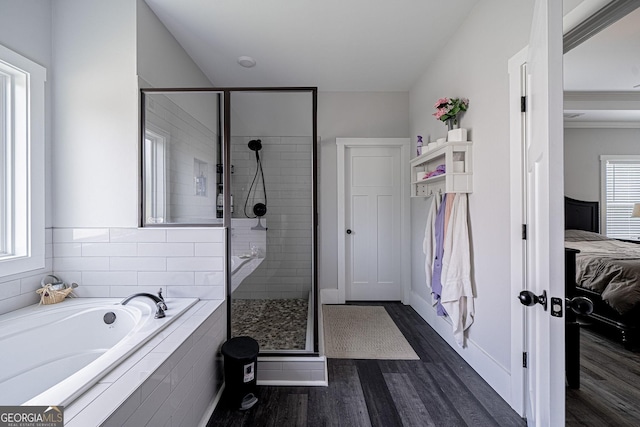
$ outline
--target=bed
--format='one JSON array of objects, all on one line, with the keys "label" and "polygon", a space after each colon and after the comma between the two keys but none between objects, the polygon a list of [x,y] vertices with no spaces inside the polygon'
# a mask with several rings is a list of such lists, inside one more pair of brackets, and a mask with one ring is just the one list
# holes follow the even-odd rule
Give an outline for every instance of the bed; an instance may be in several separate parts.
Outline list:
[{"label": "bed", "polygon": [[595,310],[587,318],[608,328],[602,328],[606,335],[616,340],[621,340],[626,349],[631,350],[637,347],[640,328],[640,242],[612,239],[599,234],[599,203],[582,201],[565,197],[565,256],[567,264],[575,267],[575,275],[567,274],[565,286],[567,297],[583,296],[593,300]]}]

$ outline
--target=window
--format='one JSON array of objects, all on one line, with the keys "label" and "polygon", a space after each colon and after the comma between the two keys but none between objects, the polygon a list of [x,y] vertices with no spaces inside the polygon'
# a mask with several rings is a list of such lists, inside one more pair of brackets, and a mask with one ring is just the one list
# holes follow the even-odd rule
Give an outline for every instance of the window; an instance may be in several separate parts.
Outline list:
[{"label": "window", "polygon": [[145,157],[144,162],[144,166],[147,178],[145,181],[145,206],[147,215],[146,219],[146,223],[153,224],[160,224],[164,223],[166,202],[165,153],[167,144],[168,136],[165,132],[157,128],[150,130],[149,125],[145,131],[144,153]]},{"label": "window", "polygon": [[45,225],[44,182],[44,84],[46,72],[44,68],[7,48],[0,45],[0,277],[44,267],[44,229]]},{"label": "window", "polygon": [[605,234],[609,237],[627,239],[640,237],[640,218],[632,218],[631,214],[635,203],[640,203],[640,156],[601,156],[601,169],[602,189],[601,208]]}]

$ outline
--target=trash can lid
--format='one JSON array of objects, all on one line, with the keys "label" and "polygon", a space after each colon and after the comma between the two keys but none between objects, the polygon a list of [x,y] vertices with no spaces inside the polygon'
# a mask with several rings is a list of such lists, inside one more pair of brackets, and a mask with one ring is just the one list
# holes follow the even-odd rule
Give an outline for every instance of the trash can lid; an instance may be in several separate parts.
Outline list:
[{"label": "trash can lid", "polygon": [[239,337],[235,337],[230,339],[223,344],[221,351],[223,355],[239,359],[243,359],[256,357],[259,352],[259,343],[254,339],[247,336],[241,336]]}]

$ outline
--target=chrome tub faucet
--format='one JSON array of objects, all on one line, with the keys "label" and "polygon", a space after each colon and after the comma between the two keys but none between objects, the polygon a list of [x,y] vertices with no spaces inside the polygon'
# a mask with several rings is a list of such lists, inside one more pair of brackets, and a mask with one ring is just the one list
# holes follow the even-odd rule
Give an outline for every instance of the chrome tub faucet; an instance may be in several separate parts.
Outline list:
[{"label": "chrome tub faucet", "polygon": [[167,310],[166,304],[162,295],[162,289],[161,287],[158,293],[158,296],[148,293],[139,293],[133,294],[129,296],[122,300],[121,305],[125,305],[134,298],[139,297],[146,297],[152,299],[156,305],[156,313],[154,317],[157,319],[166,317],[165,310]]}]

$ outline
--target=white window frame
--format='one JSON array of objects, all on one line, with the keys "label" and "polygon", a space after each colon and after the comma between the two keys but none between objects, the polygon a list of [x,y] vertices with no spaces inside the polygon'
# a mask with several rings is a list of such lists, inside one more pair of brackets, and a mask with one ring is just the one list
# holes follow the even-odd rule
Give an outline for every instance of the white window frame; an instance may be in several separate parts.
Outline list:
[{"label": "white window frame", "polygon": [[[616,161],[640,163],[640,155],[601,155],[600,160],[601,164],[600,179],[601,196],[600,197],[600,229],[602,234],[606,235],[608,230],[607,223],[607,197],[606,174],[606,169],[608,161]],[[634,237],[633,235],[628,237]]]},{"label": "white window frame", "polygon": [[3,104],[2,124],[0,126],[0,149],[3,153],[0,157],[0,198],[0,223],[0,277],[12,275],[43,268],[45,264],[45,185],[44,181],[45,155],[45,91],[46,69],[12,50],[0,45],[0,72],[6,77],[0,100]]},{"label": "white window frame", "polygon": [[168,214],[167,185],[166,154],[169,143],[169,133],[153,125],[147,124],[145,132],[144,150],[143,150],[145,158],[144,164],[145,172],[144,183],[145,187],[144,191],[145,203],[143,208],[144,216],[144,225],[153,224],[161,224],[165,222]]}]

